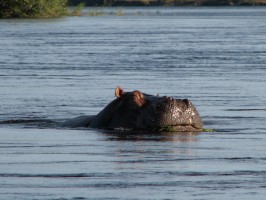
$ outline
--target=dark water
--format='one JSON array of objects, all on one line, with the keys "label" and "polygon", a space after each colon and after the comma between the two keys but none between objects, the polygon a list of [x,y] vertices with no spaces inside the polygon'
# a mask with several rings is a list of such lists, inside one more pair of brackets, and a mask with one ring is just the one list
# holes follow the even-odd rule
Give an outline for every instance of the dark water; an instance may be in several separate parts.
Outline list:
[{"label": "dark water", "polygon": [[[1,97],[0,116],[0,199],[242,199],[264,199],[266,194],[266,72],[266,11],[263,6],[253,8],[193,8],[171,9],[167,8],[143,9],[123,9],[125,15],[119,17],[111,14],[95,17],[88,16],[41,20],[0,20],[0,93]],[[114,88],[119,85],[129,91],[137,89],[147,93],[173,96],[177,98],[188,98],[193,101],[201,115],[206,127],[216,129],[216,132],[195,134],[173,133],[164,134],[119,132],[111,132],[88,129],[61,129],[48,120],[58,121],[86,114],[95,114],[114,98]],[[17,123],[5,123],[10,120]]]}]

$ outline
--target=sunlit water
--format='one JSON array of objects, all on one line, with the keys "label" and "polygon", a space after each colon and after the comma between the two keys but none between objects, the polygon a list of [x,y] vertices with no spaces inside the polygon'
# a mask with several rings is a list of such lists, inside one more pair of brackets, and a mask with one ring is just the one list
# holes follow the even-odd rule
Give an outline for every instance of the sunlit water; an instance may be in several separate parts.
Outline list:
[{"label": "sunlit water", "polygon": [[[187,8],[123,9],[124,16],[116,16],[108,9],[105,16],[91,17],[87,16],[45,20],[0,20],[0,93],[1,97],[0,116],[0,199],[242,199],[264,199],[266,194],[266,74],[266,11],[264,7],[252,8]],[[129,92],[137,89],[146,93],[172,96],[176,98],[188,98],[195,104],[207,128],[214,128],[216,132],[193,134],[171,133],[166,134],[119,132],[114,132],[90,129],[63,129],[50,121],[60,121],[86,114],[95,114],[114,98],[114,89],[119,85]],[[10,120],[23,123],[5,123]]]}]

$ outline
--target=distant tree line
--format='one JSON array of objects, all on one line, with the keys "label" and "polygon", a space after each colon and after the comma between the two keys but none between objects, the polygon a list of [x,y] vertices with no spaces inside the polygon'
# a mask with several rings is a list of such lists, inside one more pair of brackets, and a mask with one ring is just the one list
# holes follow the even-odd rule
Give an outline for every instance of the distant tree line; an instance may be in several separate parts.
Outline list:
[{"label": "distant tree line", "polygon": [[0,0],[0,18],[15,18],[19,17],[24,18],[48,17],[58,17],[64,15],[66,15],[67,11],[67,0]]},{"label": "distant tree line", "polygon": [[66,6],[74,6],[81,5],[76,8],[80,9],[84,6],[82,5],[88,6],[154,6],[168,5],[175,6],[191,5],[202,6],[215,6],[238,5],[266,5],[266,0],[0,0],[0,18],[15,18],[19,17],[23,18],[50,17],[57,17],[67,15],[69,14]]},{"label": "distant tree line", "polygon": [[81,3],[84,3],[86,7],[87,6],[149,6],[147,5],[153,6],[151,5],[158,6],[166,5],[179,6],[196,6],[218,6],[239,5],[266,5],[266,0],[68,0],[68,5],[71,6],[75,6]]}]

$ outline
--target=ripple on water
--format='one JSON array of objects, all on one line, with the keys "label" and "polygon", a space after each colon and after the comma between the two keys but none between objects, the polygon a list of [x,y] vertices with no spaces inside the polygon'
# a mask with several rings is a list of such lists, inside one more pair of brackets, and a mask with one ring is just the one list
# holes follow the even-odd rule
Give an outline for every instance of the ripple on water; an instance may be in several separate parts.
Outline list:
[{"label": "ripple on water", "polygon": [[[1,96],[0,117],[0,198],[9,199],[171,199],[179,197],[185,199],[265,199],[265,139],[265,116],[266,98],[265,94],[266,32],[264,8],[192,8],[139,8],[125,9],[125,13],[139,9],[148,15],[135,16],[131,14],[121,17],[108,16],[94,17],[69,17],[56,20],[1,20],[0,71],[0,92]],[[156,134],[148,132],[137,133],[122,131],[103,131],[91,129],[66,129],[58,128],[57,124],[65,119],[82,115],[95,114],[114,98],[114,89],[119,85],[129,91],[137,89],[146,93],[172,96],[176,98],[188,98],[193,101],[202,117],[206,128],[215,128],[216,132],[191,134],[172,133]],[[151,9],[159,10],[161,15]]]}]

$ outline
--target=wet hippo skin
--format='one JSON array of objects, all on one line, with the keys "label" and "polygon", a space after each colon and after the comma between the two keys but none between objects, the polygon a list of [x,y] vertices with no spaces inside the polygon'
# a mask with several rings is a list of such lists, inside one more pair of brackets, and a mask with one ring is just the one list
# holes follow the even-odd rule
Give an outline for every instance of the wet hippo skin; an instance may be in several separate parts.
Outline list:
[{"label": "wet hippo skin", "polygon": [[141,130],[164,131],[200,131],[202,128],[202,121],[197,111],[192,102],[187,99],[176,99],[166,96],[156,96],[143,93],[137,90],[130,92],[125,92],[121,87],[117,87],[115,90],[116,99],[110,103],[100,112],[96,115],[92,116],[82,116],[69,120],[63,124],[64,126],[73,127],[88,127],[102,129],[131,130]]}]

